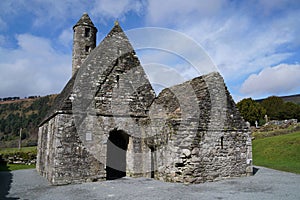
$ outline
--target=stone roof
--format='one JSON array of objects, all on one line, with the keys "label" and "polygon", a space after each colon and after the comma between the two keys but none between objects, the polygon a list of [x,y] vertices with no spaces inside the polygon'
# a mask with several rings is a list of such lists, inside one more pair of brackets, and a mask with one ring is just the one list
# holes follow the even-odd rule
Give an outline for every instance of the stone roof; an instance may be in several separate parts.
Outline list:
[{"label": "stone roof", "polygon": [[[218,127],[219,122],[226,118],[222,123],[227,126],[242,129],[244,125],[239,123],[242,120],[226,87],[222,76],[218,73],[213,73],[201,76],[183,83],[164,90],[155,98],[155,94],[132,47],[128,38],[118,23],[115,23],[113,28],[96,48],[92,50],[77,72],[73,76],[66,85],[60,94],[56,98],[53,106],[41,125],[59,113],[74,113],[73,110],[80,111],[85,111],[93,106],[97,109],[97,114],[111,115],[114,114],[125,115],[125,114],[141,116],[141,113],[159,106],[163,106],[171,116],[175,116],[185,114],[187,119],[193,118],[198,119],[199,113],[203,116],[210,115],[217,120],[209,122],[214,127]],[[128,72],[132,72],[129,82],[132,80],[133,85],[138,76],[137,82],[145,83],[142,85],[137,85],[136,89],[126,88],[120,88],[120,91],[113,86],[116,82],[116,77],[123,74],[128,75]],[[139,105],[139,110],[135,109],[137,104],[132,105],[129,103],[129,110],[125,111],[123,104],[127,102],[138,102],[141,97],[142,99]],[[120,98],[112,102],[112,94],[106,94],[114,91],[118,91]],[[111,107],[112,103],[118,104],[113,114],[111,112]],[[201,123],[203,129],[207,129],[207,121]],[[222,116],[232,116],[230,119]]]},{"label": "stone roof", "polygon": [[[128,38],[118,23],[116,23],[112,29],[103,40],[91,53],[81,67],[77,76],[80,81],[80,86],[79,88],[75,82],[75,96],[77,96],[74,101],[75,110],[85,111],[90,106],[92,97],[95,97],[95,103],[98,114],[111,115],[111,106],[118,104],[118,108],[114,111],[121,115],[139,115],[146,112],[147,108],[151,103],[155,97],[155,93],[142,67]],[[121,105],[127,104],[129,101],[134,103],[134,105],[128,105],[130,108],[128,112]],[[120,89],[116,88],[117,77],[119,77],[122,86]],[[121,98],[114,98],[110,95],[118,93]],[[134,108],[137,102],[144,102],[138,105],[139,111]],[[86,99],[90,99],[87,102]]]},{"label": "stone roof", "polygon": [[[198,122],[199,126],[196,128],[203,130],[218,130],[222,129],[231,130],[231,129],[238,130],[246,129],[247,127],[238,110],[227,88],[221,75],[217,72],[211,72],[211,73],[197,77],[180,84],[162,90],[154,102],[155,107],[163,107],[170,119],[188,121],[192,119],[199,120]],[[159,111],[155,109],[153,115],[159,116]]]},{"label": "stone roof", "polygon": [[[135,66],[140,64],[130,43],[126,35],[120,26],[119,23],[115,23],[114,27],[111,30],[98,46],[92,50],[77,72],[71,78],[62,91],[56,98],[52,107],[49,112],[41,123],[40,126],[42,125],[57,114],[62,113],[72,113],[73,108],[74,104],[78,104],[78,102],[86,104],[87,105],[79,105],[81,108],[79,109],[84,109],[88,107],[90,103],[79,98],[75,98],[75,103],[73,101],[73,106],[72,104],[74,93],[74,85],[76,89],[75,95],[81,92],[82,96],[89,95],[94,92],[94,96],[99,89],[95,87],[99,87],[99,83],[104,82],[112,71],[114,67],[114,62],[119,58],[128,55],[136,60]],[[88,18],[90,22],[90,20],[87,14],[84,14],[83,16],[75,26],[81,23]],[[87,87],[89,88],[93,87],[96,91],[88,91],[81,88]],[[79,79],[83,82],[80,87],[77,87]],[[149,90],[153,90],[149,82],[150,87]],[[95,84],[97,85],[90,85],[90,83]],[[90,94],[85,94],[88,92]]]},{"label": "stone roof", "polygon": [[80,19],[73,27],[73,29],[77,26],[83,25],[85,26],[89,26],[95,28],[96,28],[90,18],[88,14],[86,13],[84,13]]}]

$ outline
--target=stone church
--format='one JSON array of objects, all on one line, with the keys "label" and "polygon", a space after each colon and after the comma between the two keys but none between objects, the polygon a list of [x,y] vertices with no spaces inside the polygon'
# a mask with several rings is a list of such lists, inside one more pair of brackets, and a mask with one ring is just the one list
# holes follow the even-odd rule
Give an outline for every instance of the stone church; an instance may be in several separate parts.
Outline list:
[{"label": "stone church", "polygon": [[117,179],[125,176],[136,177],[148,177],[163,181],[189,183],[200,183],[234,177],[252,175],[252,147],[250,130],[240,115],[233,100],[224,83],[222,76],[217,72],[206,74],[185,82],[165,89],[156,95],[138,58],[125,33],[117,22],[100,44],[96,47],[96,37],[97,29],[85,12],[74,27],[73,45],[72,76],[62,91],[57,97],[52,108],[39,127],[38,144],[37,171],[55,185]]}]

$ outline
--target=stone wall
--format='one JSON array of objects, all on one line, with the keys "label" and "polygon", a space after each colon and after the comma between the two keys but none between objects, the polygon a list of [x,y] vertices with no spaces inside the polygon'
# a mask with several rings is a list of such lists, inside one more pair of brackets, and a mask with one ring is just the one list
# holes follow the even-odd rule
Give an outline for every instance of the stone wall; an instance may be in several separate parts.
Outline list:
[{"label": "stone wall", "polygon": [[119,25],[115,26],[100,44],[88,56],[57,98],[54,108],[41,125],[39,132],[37,170],[53,184],[63,184],[97,180],[111,179],[125,175],[135,177],[153,177],[160,180],[176,182],[198,183],[223,179],[223,178],[245,176],[251,174],[252,170],[251,133],[239,113],[219,73],[211,73],[172,87],[165,89],[156,97],[147,77],[127,37]]},{"label": "stone wall", "polygon": [[[217,73],[213,73],[206,76],[200,77],[188,82],[170,88],[163,91],[154,102],[156,105],[154,110],[150,110],[150,118],[157,118],[152,121],[152,129],[159,129],[159,127],[164,127],[159,134],[148,141],[149,145],[155,148],[156,157],[155,164],[155,178],[166,181],[196,183],[218,180],[230,177],[236,177],[250,175],[252,172],[251,163],[252,159],[251,144],[251,135],[245,123],[239,114],[232,99],[225,86],[222,77]],[[166,114],[165,117],[155,109],[161,106]]]},{"label": "stone wall", "polygon": [[89,54],[96,46],[96,39],[97,29],[92,22],[87,14],[85,13],[73,28],[74,33],[73,38],[72,62],[72,75],[76,74],[75,73],[80,67]]},{"label": "stone wall", "polygon": [[48,179],[52,184],[57,185],[80,182],[100,180],[105,179],[104,165],[94,158],[86,149],[83,145],[76,131],[73,116],[68,114],[59,114],[50,120],[39,129],[37,169],[39,173]]},{"label": "stone wall", "polygon": [[[54,184],[62,184],[95,180],[103,180],[107,178],[108,167],[113,167],[106,162],[110,159],[125,159],[126,175],[134,177],[152,177],[163,181],[197,183],[219,180],[224,178],[246,176],[252,173],[251,133],[238,112],[221,76],[217,73],[212,73],[175,86],[162,91],[149,108],[148,115],[123,115],[119,113],[115,115],[103,112],[95,112],[80,114],[58,114],[52,118],[40,128],[39,137],[38,172],[45,176]],[[128,143],[125,150],[127,156],[119,158],[110,154],[108,145],[111,134],[120,131],[128,136]],[[116,149],[121,148],[116,145]]]},{"label": "stone wall", "polygon": [[[118,117],[114,116],[88,115],[83,121],[78,128],[78,132],[79,136],[85,147],[93,156],[107,167],[108,146],[108,140],[111,134],[117,131],[121,131],[128,136],[129,140],[126,152],[126,172],[127,176],[138,177],[149,177],[150,159],[150,148],[146,144],[144,140],[144,130],[141,128],[140,123],[141,118],[122,117]],[[117,157],[114,159],[118,159]]]}]

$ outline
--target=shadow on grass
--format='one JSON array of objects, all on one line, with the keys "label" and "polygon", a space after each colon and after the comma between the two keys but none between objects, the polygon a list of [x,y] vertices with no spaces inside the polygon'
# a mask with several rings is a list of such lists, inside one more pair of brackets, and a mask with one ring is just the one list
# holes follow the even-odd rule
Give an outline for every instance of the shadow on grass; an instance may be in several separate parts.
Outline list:
[{"label": "shadow on grass", "polygon": [[10,170],[8,166],[7,165],[6,161],[3,160],[1,154],[0,157],[0,186],[1,184],[0,191],[0,199],[3,200],[15,200],[20,198],[11,197],[7,197],[7,196],[9,193],[10,187],[11,189],[11,184],[13,179],[13,175]]}]

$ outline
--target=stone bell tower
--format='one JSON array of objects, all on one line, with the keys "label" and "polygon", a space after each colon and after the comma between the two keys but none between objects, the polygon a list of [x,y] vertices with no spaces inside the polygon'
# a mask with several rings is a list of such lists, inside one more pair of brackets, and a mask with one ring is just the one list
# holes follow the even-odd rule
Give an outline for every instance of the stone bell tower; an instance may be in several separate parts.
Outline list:
[{"label": "stone bell tower", "polygon": [[81,65],[87,57],[89,55],[90,51],[96,47],[96,37],[97,29],[94,25],[87,13],[84,13],[78,22],[74,25],[73,30],[74,31],[73,38],[73,42],[72,63],[72,76],[79,69]]}]

